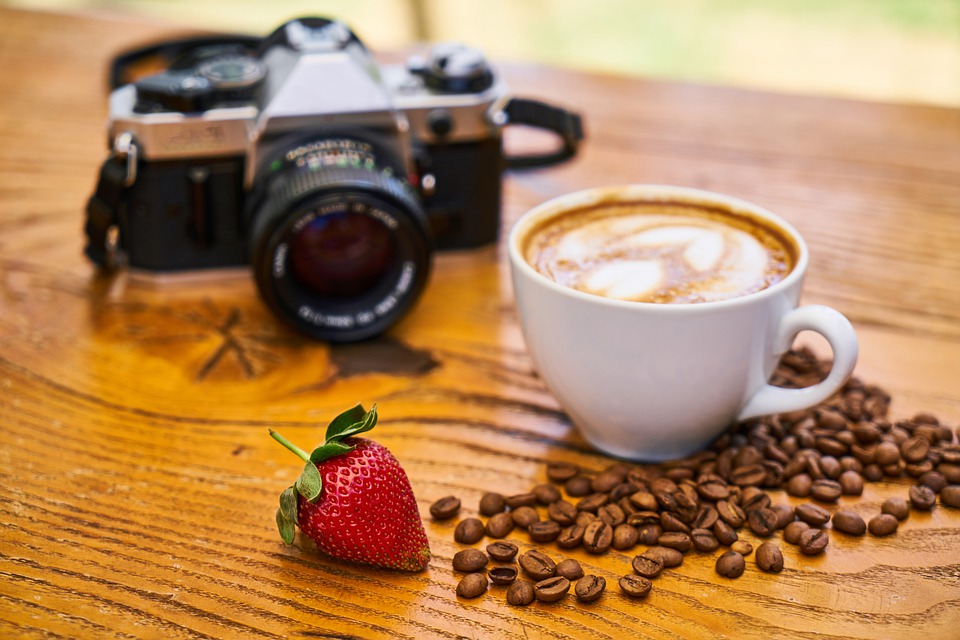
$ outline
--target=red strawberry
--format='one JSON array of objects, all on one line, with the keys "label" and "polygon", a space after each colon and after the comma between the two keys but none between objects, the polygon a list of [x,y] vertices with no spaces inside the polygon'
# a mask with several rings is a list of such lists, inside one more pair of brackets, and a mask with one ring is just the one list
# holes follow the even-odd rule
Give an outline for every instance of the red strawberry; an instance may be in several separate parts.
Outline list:
[{"label": "red strawberry", "polygon": [[430,557],[429,545],[408,478],[396,458],[384,447],[376,442],[355,436],[373,428],[377,420],[376,405],[367,413],[359,404],[334,419],[328,427],[325,442],[309,455],[272,430],[271,436],[305,461],[304,471],[295,484],[282,493],[276,517],[281,536],[288,545],[293,542],[296,524],[325,553],[339,559],[386,568],[419,571],[426,567]]}]

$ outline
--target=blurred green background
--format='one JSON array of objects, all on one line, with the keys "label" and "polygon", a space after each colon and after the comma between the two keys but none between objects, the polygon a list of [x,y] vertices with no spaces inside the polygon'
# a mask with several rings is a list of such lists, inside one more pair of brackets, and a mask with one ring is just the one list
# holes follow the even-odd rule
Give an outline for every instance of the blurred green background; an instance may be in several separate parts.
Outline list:
[{"label": "blurred green background", "polygon": [[960,106],[960,0],[289,0],[284,2],[207,0],[0,0],[0,4],[32,8],[104,13],[122,13],[207,29],[265,33],[288,18],[304,15],[335,17],[346,21],[372,49],[401,48],[420,41],[459,40],[480,47],[494,60],[523,60],[584,69],[789,92],[810,93],[875,100]]}]

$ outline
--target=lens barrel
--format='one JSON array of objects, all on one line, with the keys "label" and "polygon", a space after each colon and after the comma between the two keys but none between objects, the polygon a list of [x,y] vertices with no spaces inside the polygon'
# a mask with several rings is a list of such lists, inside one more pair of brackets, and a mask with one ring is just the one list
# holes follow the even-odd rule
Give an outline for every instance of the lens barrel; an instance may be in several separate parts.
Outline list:
[{"label": "lens barrel", "polygon": [[334,141],[319,147],[338,150],[334,157],[327,153],[300,155],[292,162],[284,162],[268,179],[267,193],[253,215],[250,237],[253,273],[260,295],[273,312],[297,330],[313,338],[333,342],[353,342],[376,336],[393,325],[412,308],[424,288],[432,263],[433,246],[424,213],[407,186],[395,174],[378,166],[369,150],[360,161],[343,163],[343,148],[357,148],[352,141]]}]

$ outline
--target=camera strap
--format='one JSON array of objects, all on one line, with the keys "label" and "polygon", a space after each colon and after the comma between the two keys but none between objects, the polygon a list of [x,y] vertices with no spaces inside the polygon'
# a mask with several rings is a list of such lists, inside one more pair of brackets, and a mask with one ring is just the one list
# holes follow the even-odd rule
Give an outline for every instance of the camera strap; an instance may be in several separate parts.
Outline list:
[{"label": "camera strap", "polygon": [[137,148],[130,133],[122,133],[116,140],[110,154],[101,167],[95,192],[88,201],[86,210],[85,233],[87,240],[84,252],[92,262],[102,267],[117,268],[121,258],[121,216],[127,191],[136,179],[137,161]]},{"label": "camera strap", "polygon": [[503,125],[519,124],[547,130],[559,135],[562,143],[557,151],[540,154],[505,156],[507,169],[517,169],[545,167],[562,162],[574,156],[584,135],[582,121],[579,115],[568,110],[531,99],[511,98],[501,110],[507,118]]}]

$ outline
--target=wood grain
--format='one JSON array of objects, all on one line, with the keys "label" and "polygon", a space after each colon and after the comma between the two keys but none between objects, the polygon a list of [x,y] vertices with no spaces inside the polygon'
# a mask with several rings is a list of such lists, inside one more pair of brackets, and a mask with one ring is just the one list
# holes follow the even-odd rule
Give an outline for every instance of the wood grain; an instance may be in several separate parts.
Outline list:
[{"label": "wood grain", "polygon": [[[802,558],[787,544],[785,572],[763,575],[751,561],[744,576],[732,582],[715,574],[712,556],[694,554],[658,580],[646,601],[628,601],[615,588],[633,553],[571,554],[612,587],[599,602],[508,607],[499,588],[474,601],[457,600],[452,522],[425,521],[434,557],[423,574],[397,574],[343,564],[321,557],[307,540],[285,548],[272,523],[277,496],[299,472],[297,462],[268,437],[266,427],[278,428],[295,441],[309,444],[333,415],[355,402],[379,403],[382,418],[374,437],[393,451],[408,472],[423,515],[438,497],[455,493],[472,516],[484,489],[516,494],[545,479],[545,462],[564,459],[597,471],[611,462],[590,450],[532,370],[515,317],[503,247],[441,255],[427,292],[413,313],[381,340],[359,347],[330,347],[291,335],[262,307],[246,274],[162,282],[125,273],[108,280],[82,258],[81,213],[104,153],[105,64],[119,48],[178,31],[108,16],[71,16],[0,9],[0,408],[0,636],[13,638],[518,637],[955,638],[960,613],[960,512],[939,507],[927,514],[915,512],[890,539],[833,537],[824,557]],[[564,167],[509,176],[505,183],[504,229],[527,208],[557,194],[601,184],[649,182],[708,188],[752,200],[783,215],[807,237],[813,255],[805,301],[831,304],[852,319],[863,344],[858,376],[891,392],[894,419],[929,410],[954,427],[960,421],[960,110],[768,94],[504,64],[505,77],[517,93],[577,107],[587,118],[588,141],[579,158]],[[842,499],[866,515],[889,495],[906,495],[906,479],[869,485],[861,500]],[[523,132],[511,132],[510,144],[533,143]]]}]

